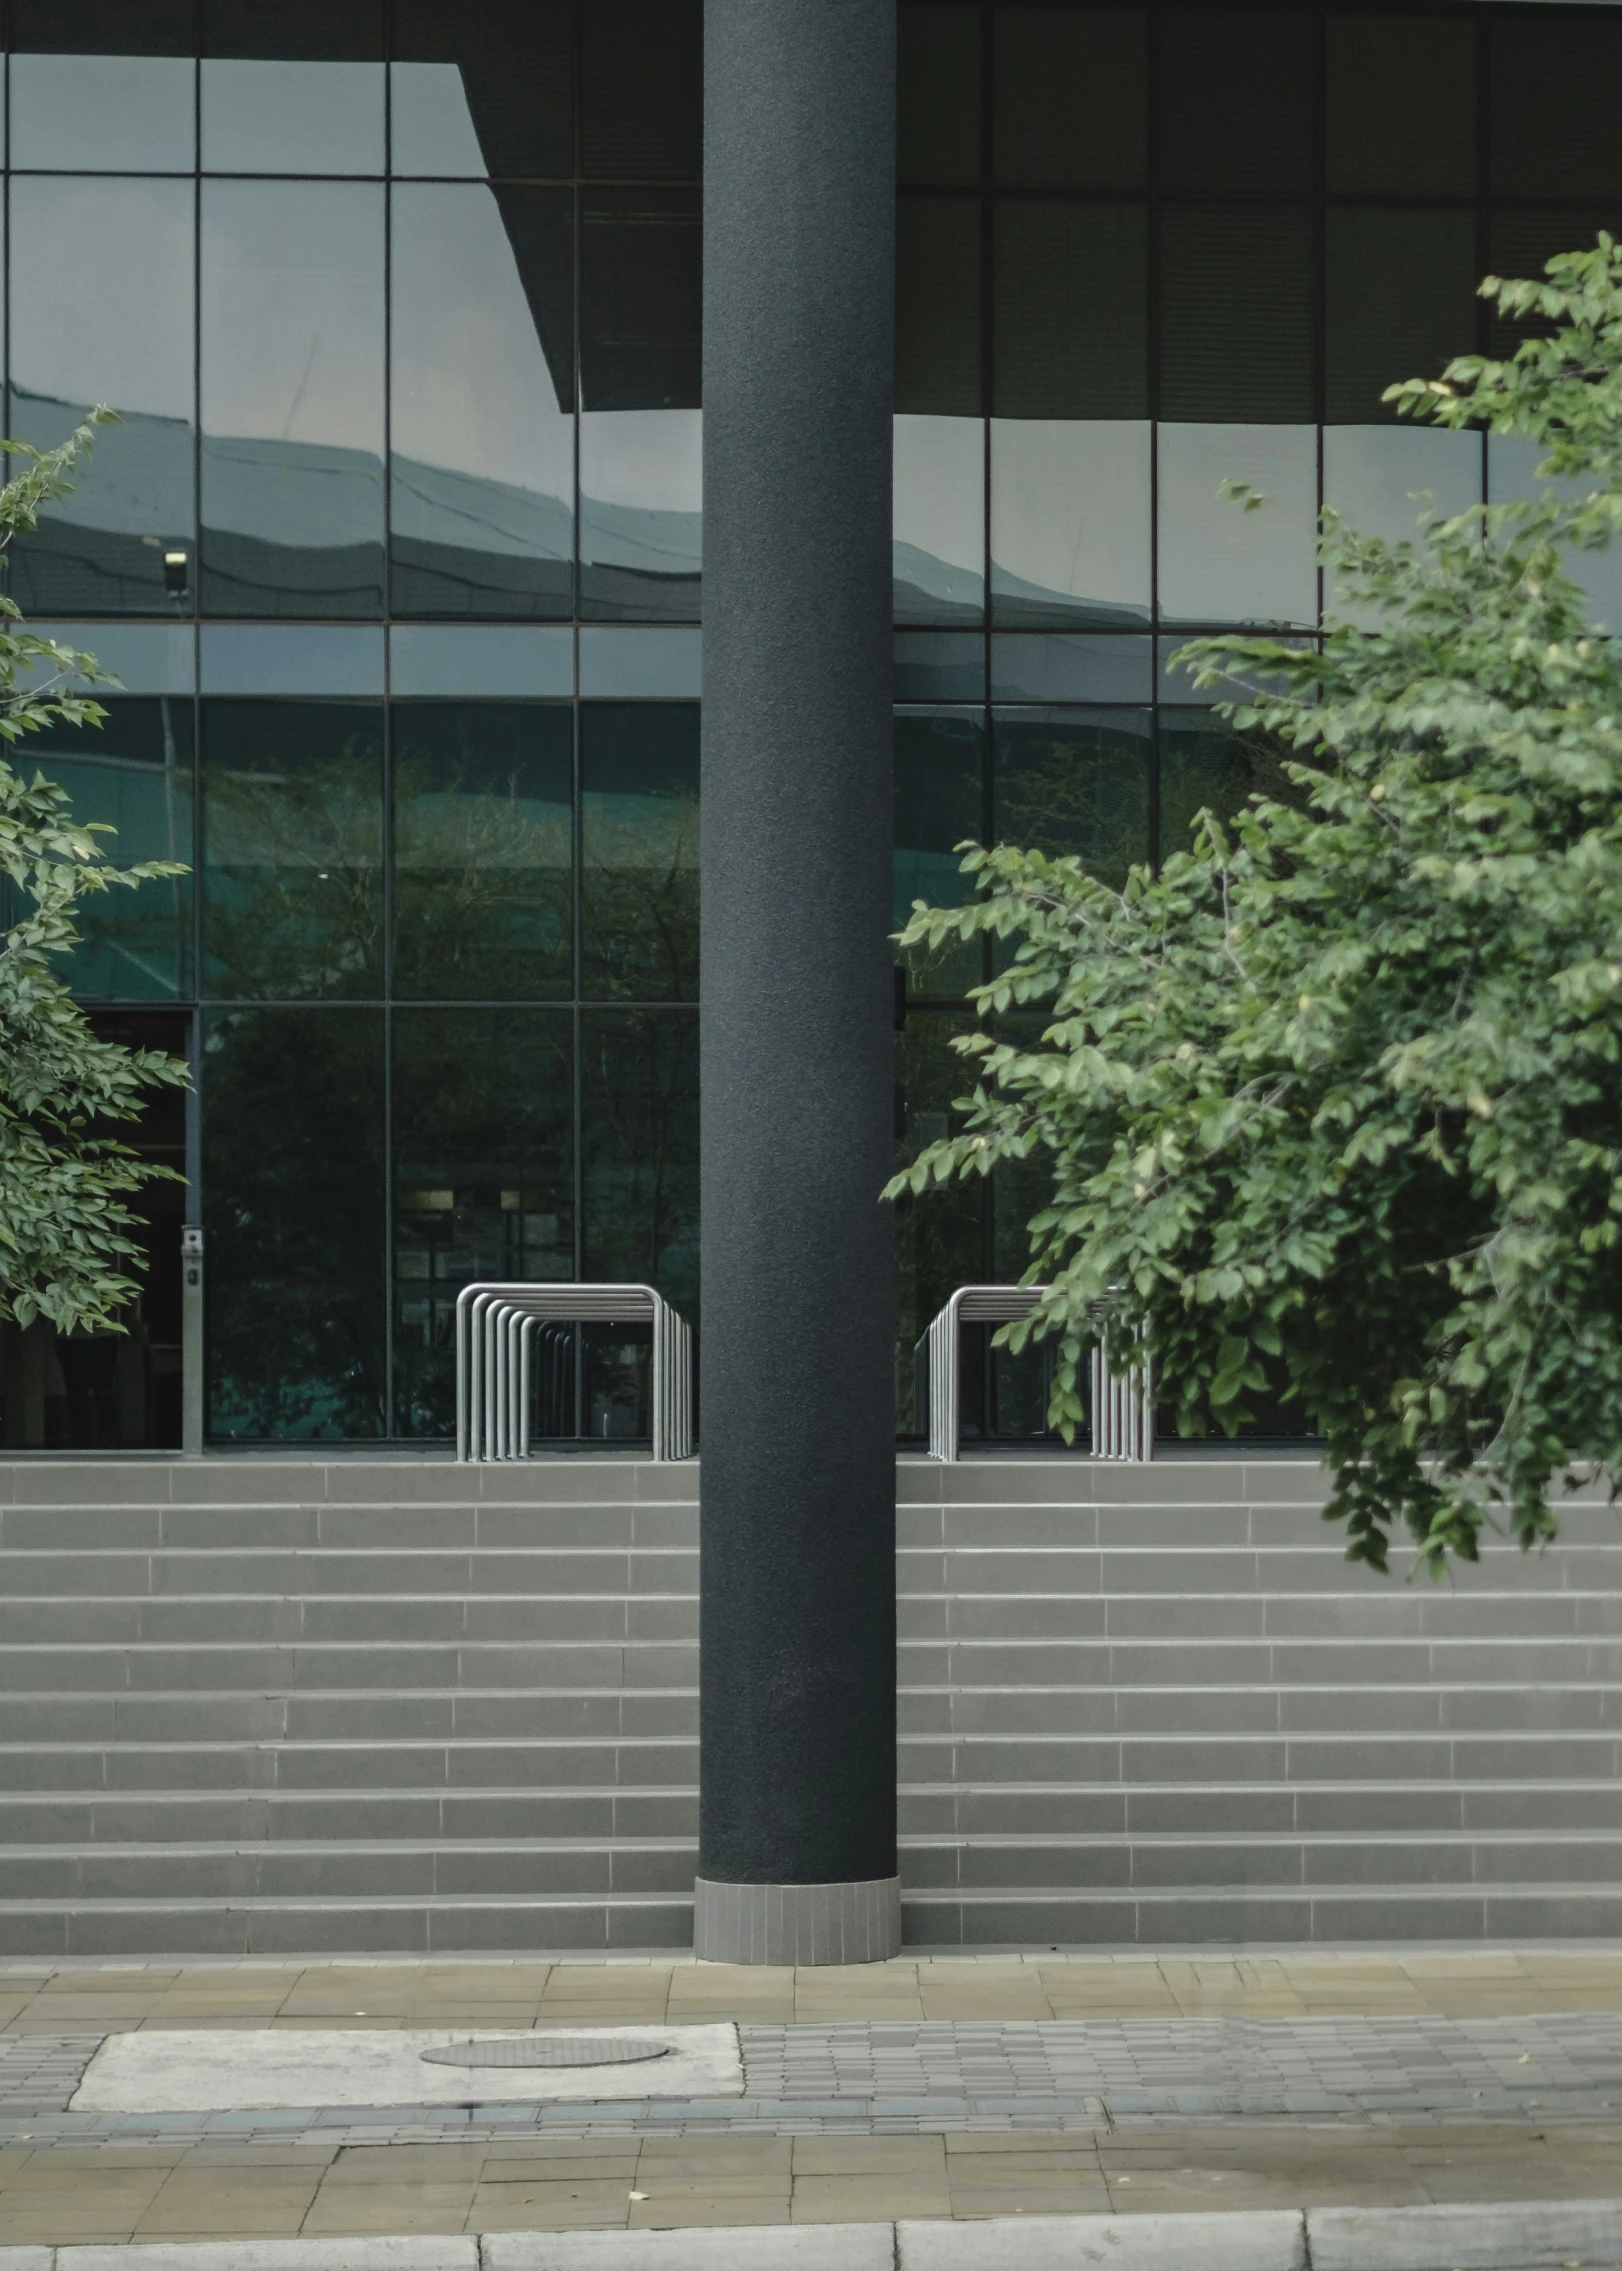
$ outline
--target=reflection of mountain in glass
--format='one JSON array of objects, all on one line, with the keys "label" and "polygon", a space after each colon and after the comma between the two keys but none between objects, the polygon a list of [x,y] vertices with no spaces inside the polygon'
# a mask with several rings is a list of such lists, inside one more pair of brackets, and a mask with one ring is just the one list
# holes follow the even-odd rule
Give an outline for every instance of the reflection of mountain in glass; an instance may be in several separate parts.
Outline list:
[{"label": "reflection of mountain in glass", "polygon": [[984,612],[984,579],[980,570],[944,560],[915,544],[898,540],[893,544],[894,614],[897,623],[942,624],[983,621]]},{"label": "reflection of mountain in glass", "polygon": [[[10,589],[26,613],[176,612],[177,602],[163,588],[163,550],[184,547],[189,561],[194,542],[194,436],[189,420],[136,414],[99,437],[95,458],[74,491],[57,497],[35,533],[17,541],[10,553]],[[12,386],[11,429],[44,449],[63,441],[84,416],[86,406],[34,396]]]},{"label": "reflection of mountain in glass", "polygon": [[[206,610],[212,614],[371,615],[383,613],[381,546],[354,538],[357,528],[381,525],[382,466],[370,452],[311,443],[211,436],[204,441]],[[192,433],[187,422],[131,414],[75,493],[60,500],[13,555],[12,588],[27,611],[191,613],[193,530],[164,516],[191,495]],[[567,618],[572,605],[573,501],[396,456],[393,465],[394,613],[442,616]],[[595,556],[627,603],[641,593],[660,614],[679,593],[682,613],[695,614],[702,514],[597,500],[590,506]],[[14,395],[14,419],[33,434],[67,434],[82,408]],[[153,579],[154,563],[171,547],[187,552],[187,588],[167,596]]]}]

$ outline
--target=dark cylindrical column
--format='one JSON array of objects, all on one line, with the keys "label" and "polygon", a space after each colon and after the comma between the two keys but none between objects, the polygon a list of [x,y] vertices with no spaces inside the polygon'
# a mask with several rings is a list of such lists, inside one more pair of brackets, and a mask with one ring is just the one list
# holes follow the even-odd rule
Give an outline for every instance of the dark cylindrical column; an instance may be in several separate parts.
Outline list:
[{"label": "dark cylindrical column", "polygon": [[701,1831],[694,1945],[701,1956],[730,1961],[855,1961],[892,1954],[899,1940],[895,1831],[893,1263],[889,1210],[878,1203],[892,1148],[890,427],[893,407],[894,0],[706,0],[701,1078],[702,1082]]}]

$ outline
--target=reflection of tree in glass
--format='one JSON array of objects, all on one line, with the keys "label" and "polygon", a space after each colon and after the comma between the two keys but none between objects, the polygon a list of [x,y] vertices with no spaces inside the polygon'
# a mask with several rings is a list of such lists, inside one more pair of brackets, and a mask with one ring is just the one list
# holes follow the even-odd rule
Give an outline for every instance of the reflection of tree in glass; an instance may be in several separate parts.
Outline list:
[{"label": "reflection of tree in glass", "polygon": [[210,1019],[205,1045],[204,1191],[210,1259],[209,1424],[211,1433],[264,1439],[379,1435],[384,1425],[382,1013],[301,1009],[229,1012]]},{"label": "reflection of tree in glass", "polygon": [[1160,747],[1160,858],[1191,848],[1193,824],[1200,810],[1210,808],[1226,821],[1255,793],[1298,808],[1304,804],[1304,793],[1284,773],[1279,740],[1261,727],[1237,728],[1215,715],[1197,713],[1188,723],[1174,722],[1172,716],[1162,712]]},{"label": "reflection of tree in glass", "polygon": [[1134,712],[1123,716],[1072,720],[998,720],[996,840],[1055,856],[1080,856],[1099,879],[1118,888],[1131,864],[1148,856],[1149,779],[1147,719]]},{"label": "reflection of tree in glass", "polygon": [[397,1010],[392,1031],[396,1413],[400,1433],[433,1436],[454,1432],[454,1304],[461,1286],[476,1279],[521,1280],[573,1278],[571,1013],[566,1009],[460,1008]]},{"label": "reflection of tree in glass", "polygon": [[[955,1288],[984,1278],[984,1185],[963,1183],[921,1207],[908,1196],[897,1201],[895,1211],[897,1270],[896,1380],[898,1433],[919,1435],[927,1430],[927,1413],[915,1409],[915,1346],[937,1312]],[[949,1107],[965,1091],[967,1067],[950,1046],[952,1036],[972,1030],[977,1022],[970,1012],[911,1011],[896,1038],[896,1076],[906,1111],[906,1135],[897,1139],[897,1166],[911,1160],[922,1144],[961,1125]]]},{"label": "reflection of tree in glass", "polygon": [[692,1012],[636,1013],[588,1013],[581,1020],[585,1215],[584,1254],[587,1278],[651,1283],[692,1317],[698,1294],[698,1033]]},{"label": "reflection of tree in glass", "polygon": [[401,996],[523,998],[568,991],[571,957],[571,832],[566,779],[562,801],[537,796],[517,764],[499,778],[463,751],[447,763],[419,753],[399,754],[395,766],[395,992]]},{"label": "reflection of tree in glass", "polygon": [[277,770],[239,769],[217,759],[205,768],[205,960],[209,990],[233,996],[368,995],[381,991],[383,929],[381,771],[376,742],[356,734],[333,753]]},{"label": "reflection of tree in glass", "polygon": [[698,998],[699,804],[696,788],[674,786],[626,793],[587,791],[583,820],[582,909],[586,992],[636,1000]]},{"label": "reflection of tree in glass", "polygon": [[[955,710],[904,712],[895,725],[894,903],[896,929],[905,928],[915,901],[944,906],[970,899],[973,887],[962,873],[958,845],[983,837],[984,730],[980,718]],[[909,991],[919,996],[960,997],[984,976],[984,951],[978,941],[907,950],[899,955],[908,970]]]}]

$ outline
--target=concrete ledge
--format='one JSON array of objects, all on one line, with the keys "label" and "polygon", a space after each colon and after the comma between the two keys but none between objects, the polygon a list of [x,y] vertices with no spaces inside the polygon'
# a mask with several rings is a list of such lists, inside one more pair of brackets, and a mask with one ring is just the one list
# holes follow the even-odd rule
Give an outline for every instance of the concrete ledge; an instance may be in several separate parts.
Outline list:
[{"label": "concrete ledge", "polygon": [[1444,2205],[1404,2208],[1348,2207],[1312,2210],[1308,2218],[1313,2271],[1530,2271],[1576,2263],[1590,2267],[1622,2264],[1622,2199]]},{"label": "concrete ledge", "polygon": [[479,2240],[472,2236],[393,2235],[363,2238],[335,2237],[187,2242],[143,2242],[65,2246],[54,2249],[0,2250],[0,2271],[85,2271],[479,2271]]},{"label": "concrete ledge", "polygon": [[1378,2208],[1070,2216],[711,2228],[312,2238],[0,2248],[0,2271],[758,2271],[762,2264],[793,2271],[1079,2271],[1100,2262],[1117,2271],[1327,2271],[1611,2271],[1622,2264],[1622,2198]]},{"label": "concrete ledge", "polygon": [[[902,2221],[896,2226],[898,2271],[1075,2271],[1094,2263],[1107,2263],[1112,2271],[1222,2271],[1307,2271],[1305,2219],[1296,2211],[1235,2211],[1210,2214],[1149,2213],[1119,2216],[1022,2216],[970,2221]],[[1447,2271],[1474,2271],[1467,2258],[1455,2256]]]},{"label": "concrete ledge", "polygon": [[481,2271],[758,2271],[765,2265],[781,2271],[894,2271],[894,2227],[889,2223],[763,2227],[747,2225],[701,2229],[489,2234],[482,2241]]}]

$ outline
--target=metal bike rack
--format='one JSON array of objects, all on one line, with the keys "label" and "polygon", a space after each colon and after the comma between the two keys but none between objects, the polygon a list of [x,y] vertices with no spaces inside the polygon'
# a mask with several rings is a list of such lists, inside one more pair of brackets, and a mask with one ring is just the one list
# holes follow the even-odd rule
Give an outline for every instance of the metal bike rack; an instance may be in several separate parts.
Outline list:
[{"label": "metal bike rack", "polygon": [[[972,1286],[956,1289],[917,1345],[927,1371],[929,1457],[951,1464],[960,1459],[961,1391],[960,1327],[965,1324],[1001,1324],[1030,1315],[1047,1289],[1043,1287]],[[1146,1368],[1121,1378],[1110,1369],[1102,1344],[1094,1346],[1091,1359],[1092,1457],[1118,1462],[1145,1463],[1152,1459],[1154,1442],[1152,1385]]]},{"label": "metal bike rack", "polygon": [[693,1452],[692,1335],[688,1323],[649,1286],[632,1284],[472,1283],[461,1289],[456,1305],[457,1459],[466,1463],[529,1458],[531,1402],[539,1337],[542,1363],[557,1363],[557,1337],[545,1327],[589,1323],[648,1323],[652,1325],[652,1458],[657,1461],[686,1460]]}]

